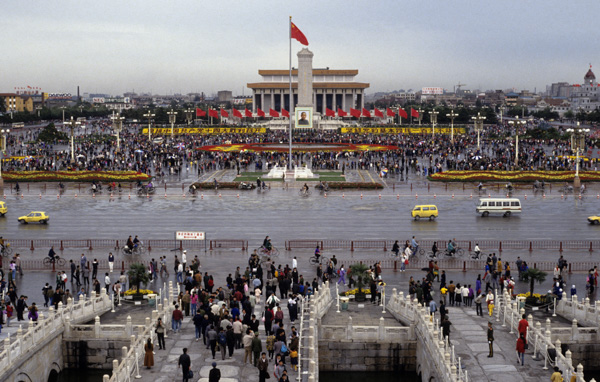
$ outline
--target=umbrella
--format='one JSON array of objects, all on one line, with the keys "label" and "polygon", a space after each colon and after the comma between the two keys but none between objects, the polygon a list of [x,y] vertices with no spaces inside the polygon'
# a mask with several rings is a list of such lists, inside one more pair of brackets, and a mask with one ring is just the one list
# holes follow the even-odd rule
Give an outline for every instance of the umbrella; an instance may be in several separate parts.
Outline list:
[{"label": "umbrella", "polygon": [[143,150],[139,149],[135,150],[135,153],[143,153]]}]

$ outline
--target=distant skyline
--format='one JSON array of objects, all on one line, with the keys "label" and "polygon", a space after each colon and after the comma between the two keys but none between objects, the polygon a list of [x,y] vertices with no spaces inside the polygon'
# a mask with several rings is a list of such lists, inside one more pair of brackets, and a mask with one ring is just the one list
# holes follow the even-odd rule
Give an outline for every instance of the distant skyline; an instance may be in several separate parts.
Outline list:
[{"label": "distant skyline", "polygon": [[[246,83],[259,81],[258,69],[286,69],[288,65],[288,21],[290,16],[309,41],[309,48],[314,54],[313,67],[329,67],[333,69],[359,69],[358,81],[371,83],[367,93],[426,87],[443,87],[451,91],[458,82],[466,84],[463,88],[485,90],[515,88],[542,91],[552,82],[581,83],[590,63],[600,76],[597,18],[600,3],[596,1],[519,1],[513,0],[484,2],[464,1],[326,1],[203,1],[183,0],[175,2],[144,0],[81,2],[59,0],[50,2],[3,2],[0,9],[3,13],[0,92],[13,92],[15,87],[36,86],[46,91],[75,93],[79,84],[82,93],[121,94],[125,92],[164,94],[202,92],[211,95],[220,90],[231,90],[234,95],[252,95]],[[296,54],[303,46],[294,40],[292,44],[293,66],[297,66]]]}]

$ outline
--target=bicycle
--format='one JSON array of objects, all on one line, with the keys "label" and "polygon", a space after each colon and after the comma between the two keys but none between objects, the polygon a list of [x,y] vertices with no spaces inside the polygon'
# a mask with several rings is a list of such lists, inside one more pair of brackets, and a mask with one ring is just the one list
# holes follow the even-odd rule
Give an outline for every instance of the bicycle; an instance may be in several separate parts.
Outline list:
[{"label": "bicycle", "polygon": [[141,245],[137,245],[130,249],[126,246],[122,247],[122,249],[121,250],[124,255],[143,255],[145,252],[145,248]]},{"label": "bicycle", "polygon": [[299,190],[299,196],[306,197],[310,196],[312,192],[311,191],[310,189],[303,189]]},{"label": "bicycle", "polygon": [[316,265],[324,263],[327,264],[329,263],[329,258],[323,256],[319,256],[319,259],[314,255],[309,258],[310,265]]},{"label": "bicycle", "polygon": [[4,247],[0,252],[2,256],[6,257],[12,254],[13,251],[11,247],[10,249],[10,245],[9,243],[5,243]]},{"label": "bicycle", "polygon": [[53,257],[55,258],[46,257],[43,261],[43,264],[47,267],[51,266],[53,263],[61,267],[66,265],[66,260],[57,256]]},{"label": "bicycle", "polygon": [[265,248],[262,245],[261,247],[256,249],[257,252],[262,255],[271,256],[275,256],[275,257],[279,256],[279,250],[275,247],[273,245],[270,251]]}]

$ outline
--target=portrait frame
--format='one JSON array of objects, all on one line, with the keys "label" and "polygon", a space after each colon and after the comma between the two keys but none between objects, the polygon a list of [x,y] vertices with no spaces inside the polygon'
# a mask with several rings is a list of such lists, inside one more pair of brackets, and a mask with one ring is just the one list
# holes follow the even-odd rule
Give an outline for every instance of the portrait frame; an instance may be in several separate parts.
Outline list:
[{"label": "portrait frame", "polygon": [[294,111],[295,111],[295,115],[294,126],[295,129],[313,129],[313,107],[296,107]]}]

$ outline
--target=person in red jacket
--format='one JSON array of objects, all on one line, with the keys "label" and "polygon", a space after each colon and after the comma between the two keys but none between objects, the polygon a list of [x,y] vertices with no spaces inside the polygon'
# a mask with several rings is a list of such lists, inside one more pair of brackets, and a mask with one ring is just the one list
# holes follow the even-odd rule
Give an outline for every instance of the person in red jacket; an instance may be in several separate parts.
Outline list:
[{"label": "person in red jacket", "polygon": [[181,325],[183,318],[183,314],[181,310],[179,309],[179,305],[175,305],[175,309],[172,314],[172,329],[176,334],[181,327]]},{"label": "person in red jacket", "polygon": [[519,322],[518,327],[518,332],[521,337],[521,334],[524,338],[525,340],[525,343],[527,343],[527,335],[528,327],[529,325],[527,320],[526,319],[526,315],[524,314],[523,313],[522,318]]},{"label": "person in red jacket", "polygon": [[518,360],[518,364],[519,362],[523,367],[524,363],[525,343],[525,338],[523,334],[520,334],[516,344],[516,348]]}]

